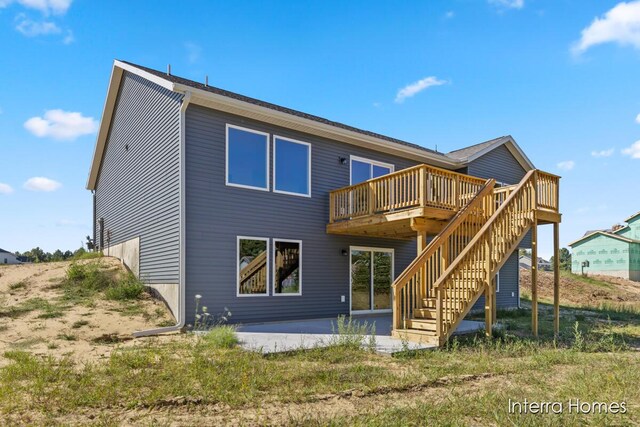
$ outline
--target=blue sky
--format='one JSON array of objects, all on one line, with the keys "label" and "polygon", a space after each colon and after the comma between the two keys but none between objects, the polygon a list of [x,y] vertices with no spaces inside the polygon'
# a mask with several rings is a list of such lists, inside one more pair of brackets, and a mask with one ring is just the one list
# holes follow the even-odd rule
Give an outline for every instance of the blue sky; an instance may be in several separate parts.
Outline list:
[{"label": "blue sky", "polygon": [[[313,2],[208,2],[48,0],[0,0],[0,210],[0,248],[23,251],[38,245],[47,250],[77,248],[90,230],[92,217],[90,193],[84,189],[113,59],[122,59],[164,70],[169,62],[175,74],[202,81],[207,73],[210,84],[444,151],[457,148],[511,133],[538,168],[562,175],[561,194],[562,211],[561,242],[564,246],[588,229],[608,227],[640,210],[639,189],[640,133],[640,2],[569,0],[468,0],[405,2],[335,1]],[[551,252],[550,229],[542,227],[540,252],[548,256]]]}]

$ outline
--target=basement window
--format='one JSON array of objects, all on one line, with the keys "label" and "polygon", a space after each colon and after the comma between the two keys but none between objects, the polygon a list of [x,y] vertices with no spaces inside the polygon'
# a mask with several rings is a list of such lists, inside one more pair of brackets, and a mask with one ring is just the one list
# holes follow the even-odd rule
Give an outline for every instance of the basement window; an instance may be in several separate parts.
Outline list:
[{"label": "basement window", "polygon": [[277,136],[274,136],[274,192],[295,195],[311,197],[311,144]]},{"label": "basement window", "polygon": [[237,296],[251,296],[268,295],[269,260],[268,251],[268,238],[248,237],[239,236],[237,239]]},{"label": "basement window", "polygon": [[227,124],[226,131],[226,185],[268,191],[269,189],[268,171],[269,167],[269,134]]},{"label": "basement window", "polygon": [[298,240],[274,239],[273,254],[274,271],[273,286],[273,295],[301,295],[301,250],[302,242]]}]

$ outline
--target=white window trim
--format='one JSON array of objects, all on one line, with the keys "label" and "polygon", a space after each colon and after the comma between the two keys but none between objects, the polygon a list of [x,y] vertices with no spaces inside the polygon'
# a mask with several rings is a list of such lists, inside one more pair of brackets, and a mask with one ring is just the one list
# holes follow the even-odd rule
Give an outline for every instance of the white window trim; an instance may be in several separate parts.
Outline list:
[{"label": "white window trim", "polygon": [[500,272],[499,270],[496,274],[495,278],[496,282],[496,293],[500,292]]},{"label": "white window trim", "polygon": [[277,238],[273,238],[272,251],[272,258],[275,262],[276,242],[299,243],[299,293],[276,293],[275,290],[276,276],[275,278],[276,270],[274,267],[272,274],[272,296],[277,297],[281,297],[302,296],[302,287],[303,283],[302,266],[303,262],[302,253],[303,253],[302,246],[302,240],[288,239]]},{"label": "white window trim", "polygon": [[[312,148],[310,143],[305,142],[282,136],[274,135],[273,138],[273,192],[276,193],[311,198],[311,164],[312,166],[311,158],[312,154],[311,153]],[[278,139],[297,144],[304,145],[308,147],[307,165],[308,171],[308,193],[299,193],[286,191],[277,189],[277,184],[276,161],[277,163],[276,149],[277,141]]]},{"label": "white window trim", "polygon": [[[269,296],[269,291],[270,265],[269,238],[260,237],[244,236],[237,236],[236,253],[236,296],[241,298],[248,297],[262,297]],[[240,294],[240,265],[239,267],[240,260],[240,240],[258,240],[266,242],[266,256],[267,258],[266,263],[267,267],[266,278],[267,282],[265,288],[265,293],[257,294]]]},{"label": "white window trim", "polygon": [[[382,252],[391,253],[392,257],[391,264],[391,288],[395,279],[395,250],[392,248],[368,247],[360,246],[349,246],[349,253],[349,310],[350,314],[364,314],[387,313],[391,313],[393,310],[393,293],[391,289],[391,309],[383,309],[375,310],[377,309],[363,310],[352,310],[352,276],[351,272],[352,260],[352,252],[355,250],[359,251]],[[370,299],[370,305],[373,307],[373,295],[371,292]],[[371,263],[371,276],[373,279],[373,263]]]},{"label": "white window trim", "polygon": [[349,179],[350,185],[353,185],[352,178],[352,165],[354,160],[370,164],[371,168],[375,165],[377,166],[386,167],[390,169],[390,173],[393,173],[395,171],[395,167],[393,164],[381,162],[366,158],[352,155],[350,157],[350,162]]},{"label": "white window trim", "polygon": [[[225,185],[233,187],[257,190],[262,191],[270,191],[270,171],[269,167],[270,163],[270,134],[265,132],[255,130],[227,123],[225,131]],[[266,184],[266,188],[229,182],[229,129],[232,128],[252,133],[266,136],[266,145],[265,149],[266,165],[266,171],[265,175]]]}]

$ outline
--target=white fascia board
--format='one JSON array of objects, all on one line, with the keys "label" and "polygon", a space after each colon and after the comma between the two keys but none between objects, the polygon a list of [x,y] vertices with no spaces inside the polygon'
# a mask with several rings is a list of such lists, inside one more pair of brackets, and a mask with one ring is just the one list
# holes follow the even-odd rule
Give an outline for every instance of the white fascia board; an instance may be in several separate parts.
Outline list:
[{"label": "white fascia board", "polygon": [[291,114],[206,91],[177,83],[173,90],[177,92],[191,91],[193,95],[192,103],[273,124],[306,132],[312,134],[331,138],[340,141],[352,144],[375,149],[419,161],[426,161],[435,166],[439,166],[450,169],[465,167],[459,161],[431,154],[425,151],[416,148],[366,135],[353,131],[336,127],[329,124],[321,123],[314,120],[296,116]]},{"label": "white fascia board", "polygon": [[526,171],[535,169],[535,166],[511,136],[506,136],[495,141],[495,142],[484,149],[468,157],[464,161],[465,163],[469,163],[481,157],[500,146],[504,144],[511,153]]}]

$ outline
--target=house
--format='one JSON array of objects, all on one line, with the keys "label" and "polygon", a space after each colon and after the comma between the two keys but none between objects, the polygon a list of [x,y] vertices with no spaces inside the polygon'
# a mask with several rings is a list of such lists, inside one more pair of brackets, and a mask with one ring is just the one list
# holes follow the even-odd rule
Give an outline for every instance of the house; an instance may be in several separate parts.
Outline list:
[{"label": "house", "polygon": [[[523,268],[529,270],[531,269],[531,257],[528,255],[520,255],[519,260],[519,264],[520,268]],[[541,257],[538,257],[538,266],[539,270],[548,271],[552,271],[552,266],[551,262],[546,260]]]},{"label": "house", "polygon": [[613,227],[606,230],[590,230],[579,239],[569,244],[572,249],[572,272],[576,274],[595,274],[613,276],[636,281],[640,281],[640,211],[625,220],[626,225]]},{"label": "house", "polygon": [[0,248],[0,264],[20,264],[21,262],[14,254],[6,250]]},{"label": "house", "polygon": [[[559,224],[557,192],[559,177],[538,171],[512,137],[501,137],[446,154],[385,136],[127,62],[115,60],[87,185],[94,195],[94,239],[100,251],[119,258],[163,297],[181,326],[194,320],[196,294],[213,314],[229,308],[232,322],[261,322],[334,317],[341,314],[388,313],[394,315],[394,333],[443,342],[474,305],[486,311],[519,306],[518,249],[535,239],[535,224]],[[482,241],[493,238],[491,260]],[[470,265],[484,262],[482,273]]]}]

